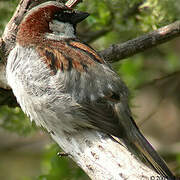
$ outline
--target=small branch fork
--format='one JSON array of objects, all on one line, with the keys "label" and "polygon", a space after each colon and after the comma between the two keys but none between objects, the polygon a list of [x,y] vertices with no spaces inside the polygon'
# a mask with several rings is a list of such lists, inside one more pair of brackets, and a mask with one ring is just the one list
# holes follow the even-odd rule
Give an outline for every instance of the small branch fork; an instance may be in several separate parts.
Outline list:
[{"label": "small branch fork", "polygon": [[75,6],[83,1],[84,0],[67,0],[67,2],[65,4],[66,6],[71,8],[75,7]]}]

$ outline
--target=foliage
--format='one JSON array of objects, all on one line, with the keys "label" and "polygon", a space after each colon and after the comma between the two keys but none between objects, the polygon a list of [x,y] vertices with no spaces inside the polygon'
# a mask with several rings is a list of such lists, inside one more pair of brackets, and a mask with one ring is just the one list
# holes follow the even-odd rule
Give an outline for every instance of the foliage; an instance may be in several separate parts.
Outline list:
[{"label": "foliage", "polygon": [[42,163],[42,172],[44,172],[44,175],[39,176],[38,179],[39,180],[52,180],[63,179],[61,180],[68,179],[76,179],[81,180],[89,179],[82,170],[75,165],[75,163],[70,160],[68,156],[62,157],[60,157],[56,154],[61,151],[57,145],[50,145],[46,150],[44,154],[44,157]]},{"label": "foliage", "polygon": [[[110,34],[109,42],[108,40],[107,43],[114,43],[114,40],[118,42],[121,41],[125,41],[138,35],[158,28],[162,26],[170,23],[178,19],[179,19],[180,1],[178,0],[174,0],[170,1],[166,0],[163,1],[159,0],[112,0],[113,1],[104,0],[100,1],[96,0],[90,1],[91,0],[86,0],[79,5],[79,9],[89,12],[91,15],[87,20],[87,24],[90,29],[94,31],[100,29],[107,28],[107,26],[111,26],[112,31]],[[115,38],[110,37],[112,33]],[[105,39],[109,38],[106,35]]]},{"label": "foliage", "polygon": [[19,1],[20,0],[0,0],[0,36],[3,32],[3,30],[8,21],[11,17],[12,16],[15,9]]},{"label": "foliage", "polygon": [[[100,50],[106,48],[111,44],[123,42],[133,38],[137,36],[148,32],[175,21],[180,18],[180,0],[110,0],[86,0],[77,7],[80,10],[89,12],[91,15],[86,21],[79,25],[79,29],[80,33],[93,32],[104,29],[108,30],[108,34],[99,37],[91,44],[95,49]],[[135,89],[141,85],[168,74],[180,70],[179,52],[174,49],[176,45],[175,42],[171,43],[171,42],[153,49],[113,64],[114,67],[131,89]],[[54,145],[46,150],[42,163],[42,175],[37,178],[38,180],[75,179],[86,179],[87,177],[81,172],[83,171],[78,168],[67,158],[60,158],[56,155],[58,150],[57,146]],[[7,107],[1,107],[0,112],[0,126],[5,129],[23,135],[27,135],[30,133],[35,131],[28,119],[21,111],[19,108],[11,109]],[[18,3],[18,0],[0,0],[0,35],[2,33],[15,8]],[[177,157],[177,161],[180,167],[180,156],[178,153]],[[179,172],[180,168],[176,171]]]},{"label": "foliage", "polygon": [[20,135],[27,135],[34,131],[35,129],[35,127],[33,128],[32,124],[27,116],[23,113],[21,109],[17,107],[18,108],[10,108],[6,106],[2,106],[0,109],[0,127],[10,131],[18,133]]}]

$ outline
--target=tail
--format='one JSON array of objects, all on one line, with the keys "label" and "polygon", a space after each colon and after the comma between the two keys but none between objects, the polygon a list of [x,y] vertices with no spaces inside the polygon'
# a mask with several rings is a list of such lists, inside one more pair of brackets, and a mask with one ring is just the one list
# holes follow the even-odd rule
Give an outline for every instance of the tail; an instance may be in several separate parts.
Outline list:
[{"label": "tail", "polygon": [[129,149],[131,151],[132,151],[138,155],[138,157],[143,158],[157,173],[163,177],[167,178],[169,180],[175,180],[175,177],[169,169],[164,161],[158,154],[154,149],[152,146],[145,138],[142,134],[132,118],[131,119],[131,128],[132,130],[129,136],[128,134],[125,139],[125,143]]}]

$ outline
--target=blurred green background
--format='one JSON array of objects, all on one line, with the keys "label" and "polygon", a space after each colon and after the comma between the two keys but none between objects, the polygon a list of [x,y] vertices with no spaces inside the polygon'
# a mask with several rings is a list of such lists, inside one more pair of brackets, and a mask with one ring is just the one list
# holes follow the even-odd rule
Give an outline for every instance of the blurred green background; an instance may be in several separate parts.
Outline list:
[{"label": "blurred green background", "polygon": [[[169,42],[131,57],[112,64],[113,67],[119,74],[129,87],[131,94],[131,107],[136,120],[138,124],[146,136],[152,143],[164,158],[174,173],[180,176],[180,145],[179,141],[180,137],[180,78],[180,39],[177,38]],[[5,106],[0,107],[0,179],[5,180],[84,180],[89,178],[67,157],[58,158],[57,153],[62,150],[52,141],[44,130],[39,129],[33,124],[29,120],[22,112],[19,108],[9,108]],[[96,49],[101,50],[115,43],[121,43],[151,31],[180,19],[180,0],[110,0],[85,0],[78,5],[77,9],[88,12],[92,15],[78,26],[78,35]],[[0,35],[2,34],[6,24],[11,17],[19,1],[17,0],[0,0]]]}]

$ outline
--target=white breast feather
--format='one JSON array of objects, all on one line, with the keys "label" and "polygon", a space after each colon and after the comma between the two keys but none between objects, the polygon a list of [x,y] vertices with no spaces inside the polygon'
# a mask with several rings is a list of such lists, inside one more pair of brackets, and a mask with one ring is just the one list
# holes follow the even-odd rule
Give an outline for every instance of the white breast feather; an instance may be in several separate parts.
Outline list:
[{"label": "white breast feather", "polygon": [[[45,63],[39,57],[35,50],[31,48],[24,48],[18,45],[17,45],[9,54],[6,72],[8,82],[14,93],[22,109],[30,118],[30,119],[35,121],[37,125],[43,126],[45,128],[49,131],[54,131],[55,133],[59,133],[64,130],[64,131],[71,132],[76,131],[72,122],[76,122],[68,111],[76,104],[69,95],[64,94],[60,93],[59,88],[63,87],[62,82],[63,77],[65,73],[56,72],[58,73],[54,76],[51,76],[51,72]],[[48,85],[53,87],[57,86],[58,91],[55,88],[54,92],[45,92]]]}]

